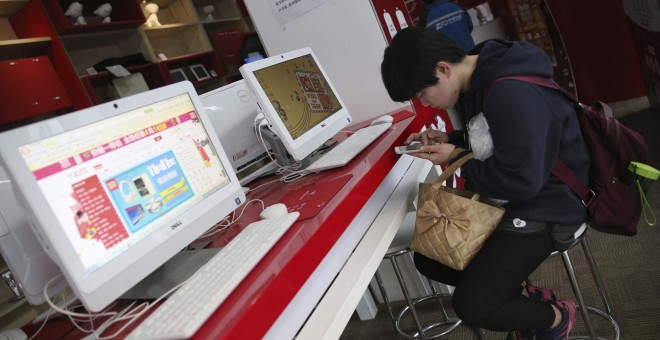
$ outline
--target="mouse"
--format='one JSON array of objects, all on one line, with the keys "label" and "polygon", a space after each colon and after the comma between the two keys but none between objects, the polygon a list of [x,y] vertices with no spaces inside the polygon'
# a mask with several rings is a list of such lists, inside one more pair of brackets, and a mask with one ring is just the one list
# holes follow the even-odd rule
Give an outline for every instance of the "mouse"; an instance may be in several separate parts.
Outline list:
[{"label": "mouse", "polygon": [[275,217],[288,213],[288,210],[285,204],[281,203],[276,203],[267,207],[260,213],[260,217],[263,219],[272,218],[270,217]]},{"label": "mouse", "polygon": [[1,332],[0,333],[0,340],[23,340],[28,338],[25,332],[24,332],[20,329],[8,329]]},{"label": "mouse", "polygon": [[390,115],[383,115],[373,120],[372,121],[370,125],[372,126],[374,125],[386,123],[392,123],[393,121],[393,117]]}]

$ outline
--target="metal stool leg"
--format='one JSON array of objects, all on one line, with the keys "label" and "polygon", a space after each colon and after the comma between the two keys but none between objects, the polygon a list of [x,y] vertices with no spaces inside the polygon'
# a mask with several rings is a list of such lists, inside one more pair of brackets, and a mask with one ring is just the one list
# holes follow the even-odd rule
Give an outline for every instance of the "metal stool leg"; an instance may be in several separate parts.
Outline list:
[{"label": "metal stool leg", "polygon": [[[408,290],[402,275],[395,256],[391,256],[390,259],[401,288],[404,296],[404,298],[410,309],[413,319],[418,330],[420,339],[426,339],[423,328],[417,314],[412,300],[409,295]],[[400,334],[406,336],[400,331],[400,327],[397,320],[396,328],[400,333]]]},{"label": "metal stool leg", "polygon": [[[448,321],[451,319],[450,318],[447,313],[443,302],[441,298],[438,298],[439,305],[444,318],[444,321]],[[433,296],[441,296],[439,292],[437,290],[432,280],[427,278],[427,281],[430,287]]]},{"label": "metal stool leg", "polygon": [[[407,305],[397,314],[393,311],[391,303],[386,291],[381,275],[378,271],[374,275],[386,306],[391,320],[398,335],[403,338],[410,339],[421,339],[430,340],[447,335],[462,324],[461,320],[457,318],[452,318],[448,315],[441,298],[448,297],[452,295],[439,292],[434,285],[432,281],[427,279],[429,282],[431,290],[431,294],[418,298],[411,297],[399,264],[396,257],[412,253],[408,248],[385,254],[384,258],[390,261]],[[438,299],[439,305],[443,319],[439,322],[433,323],[427,326],[423,326],[416,309],[416,305],[430,299]],[[401,327],[401,322],[409,311],[416,328],[416,332],[410,333],[404,332]],[[448,327],[437,330],[443,326]],[[483,340],[483,335],[479,337]]]},{"label": "metal stool leg", "polygon": [[599,273],[598,268],[595,262],[592,254],[591,249],[587,242],[587,241],[585,236],[581,241],[582,250],[588,262],[589,267],[596,284],[598,290],[604,305],[605,309],[608,314],[612,314],[611,306],[610,305],[609,300],[605,291],[603,282]]},{"label": "metal stool leg", "polygon": [[596,334],[588,312],[588,309],[584,299],[575,274],[568,251],[564,251],[566,252],[560,253],[573,290],[576,297],[578,301],[580,311],[583,317],[589,335],[592,340],[597,340]]},{"label": "metal stool leg", "polygon": [[375,272],[375,277],[380,291],[387,309],[389,317],[392,322],[394,328],[397,329],[396,321],[396,317],[394,312],[392,309],[391,303],[388,296],[386,292],[386,290],[381,277],[378,271]]}]

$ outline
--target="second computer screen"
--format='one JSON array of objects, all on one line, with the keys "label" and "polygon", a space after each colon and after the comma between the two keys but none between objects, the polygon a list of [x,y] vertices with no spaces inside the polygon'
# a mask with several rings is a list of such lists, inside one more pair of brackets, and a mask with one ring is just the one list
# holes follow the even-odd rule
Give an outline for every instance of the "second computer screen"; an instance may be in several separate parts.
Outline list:
[{"label": "second computer screen", "polygon": [[254,74],[289,133],[293,139],[295,139],[342,108],[339,101],[311,55],[306,55],[265,68],[254,72]]}]

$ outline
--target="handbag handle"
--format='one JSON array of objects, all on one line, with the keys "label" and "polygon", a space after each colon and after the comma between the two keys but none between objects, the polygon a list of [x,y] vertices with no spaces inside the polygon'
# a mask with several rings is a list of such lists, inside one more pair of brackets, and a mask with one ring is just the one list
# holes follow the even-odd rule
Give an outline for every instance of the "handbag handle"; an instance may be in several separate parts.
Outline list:
[{"label": "handbag handle", "polygon": [[[437,189],[442,185],[442,183],[455,173],[455,171],[459,168],[470,159],[474,158],[474,153],[470,152],[463,156],[446,167],[446,169],[442,172],[433,185],[434,188]],[[448,159],[452,159],[465,150],[464,148],[455,148],[450,155]]]}]

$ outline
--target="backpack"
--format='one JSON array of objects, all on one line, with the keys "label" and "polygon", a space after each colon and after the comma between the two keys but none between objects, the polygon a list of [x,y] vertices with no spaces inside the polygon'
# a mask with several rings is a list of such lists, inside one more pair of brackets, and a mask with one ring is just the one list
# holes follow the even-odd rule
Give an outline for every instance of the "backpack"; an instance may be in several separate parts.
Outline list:
[{"label": "backpack", "polygon": [[647,163],[649,158],[648,147],[643,137],[638,133],[624,126],[613,117],[611,108],[602,102],[598,102],[590,106],[581,103],[571,94],[549,79],[536,76],[510,76],[496,79],[493,83],[508,79],[522,81],[558,90],[572,101],[577,112],[583,137],[591,159],[589,174],[589,184],[585,183],[558,158],[554,163],[551,172],[573,190],[581,199],[588,211],[588,222],[593,228],[602,232],[621,235],[632,236],[637,233],[637,226],[642,210],[642,202],[634,174],[627,169],[632,162]]}]

